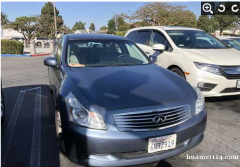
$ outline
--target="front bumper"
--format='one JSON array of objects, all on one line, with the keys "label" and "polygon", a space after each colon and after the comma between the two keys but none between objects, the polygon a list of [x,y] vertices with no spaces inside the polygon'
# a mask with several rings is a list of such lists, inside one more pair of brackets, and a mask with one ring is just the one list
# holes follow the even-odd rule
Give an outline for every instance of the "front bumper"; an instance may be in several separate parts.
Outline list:
[{"label": "front bumper", "polygon": [[197,69],[195,73],[191,73],[188,77],[187,75],[187,80],[192,86],[197,87],[198,83],[203,82],[203,83],[216,84],[217,86],[210,91],[205,92],[205,91],[202,92],[205,97],[216,97],[234,95],[240,95],[240,89],[237,89],[236,87],[238,79],[230,80],[227,79],[223,76],[222,76],[214,74]]},{"label": "front bumper", "polygon": [[[64,140],[67,155],[70,160],[76,163],[81,164],[88,166],[125,166],[138,165],[148,163],[156,162],[182,153],[194,147],[200,143],[203,139],[203,133],[206,127],[206,119],[207,121],[206,109],[197,116],[192,117],[191,119],[177,126],[157,131],[139,132],[121,132],[115,127],[107,125],[109,130],[105,131],[89,129],[72,124],[69,124],[67,128],[63,130]],[[174,149],[151,154],[147,153],[148,143],[149,138],[159,137],[162,136],[169,135],[172,134],[177,134],[177,147]]]}]

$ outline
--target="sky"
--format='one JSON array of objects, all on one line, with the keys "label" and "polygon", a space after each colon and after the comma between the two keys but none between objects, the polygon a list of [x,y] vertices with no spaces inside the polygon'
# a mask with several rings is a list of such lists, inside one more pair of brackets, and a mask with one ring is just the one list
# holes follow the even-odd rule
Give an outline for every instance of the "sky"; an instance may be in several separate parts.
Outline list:
[{"label": "sky", "polygon": [[[89,28],[89,27],[92,22],[95,24],[96,30],[99,30],[101,26],[106,26],[109,19],[111,19],[114,14],[132,12],[136,10],[147,2],[56,2],[56,7],[59,11],[63,18],[64,22],[68,27],[72,28],[75,22],[80,21],[85,22],[86,24],[85,28]],[[25,16],[29,16],[40,15],[42,6],[47,2],[1,2],[1,11],[7,14],[10,21],[14,21],[16,17]],[[194,12],[198,18],[201,13],[201,2],[175,2],[174,4],[181,4],[186,6],[190,11]]]}]

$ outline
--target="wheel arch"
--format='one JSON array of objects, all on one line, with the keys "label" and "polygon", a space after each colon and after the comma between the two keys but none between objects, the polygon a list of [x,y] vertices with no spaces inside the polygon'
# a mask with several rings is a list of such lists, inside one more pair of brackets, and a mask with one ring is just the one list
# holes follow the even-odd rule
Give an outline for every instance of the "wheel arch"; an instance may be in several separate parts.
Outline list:
[{"label": "wheel arch", "polygon": [[187,79],[185,73],[182,69],[182,68],[177,65],[171,65],[166,69],[171,70],[174,68],[178,68],[180,71],[181,69],[181,71],[184,75],[185,79]]}]

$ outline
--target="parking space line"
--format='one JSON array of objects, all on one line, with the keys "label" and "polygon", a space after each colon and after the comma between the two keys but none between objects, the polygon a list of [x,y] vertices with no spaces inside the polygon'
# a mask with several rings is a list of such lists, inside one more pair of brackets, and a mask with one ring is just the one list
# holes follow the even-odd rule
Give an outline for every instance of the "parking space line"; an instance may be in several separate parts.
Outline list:
[{"label": "parking space line", "polygon": [[2,153],[1,151],[2,155],[2,166],[6,165],[5,164],[6,159],[8,154],[9,149],[12,138],[16,123],[18,118],[19,112],[21,108],[25,93],[24,91],[20,91],[19,95],[18,96],[17,101],[15,105],[9,121],[8,125],[6,129],[6,133],[3,139],[2,144]]},{"label": "parking space line", "polygon": [[33,134],[32,139],[31,155],[30,162],[30,167],[40,167],[40,163],[41,149],[41,87],[38,87],[36,91],[35,105],[34,114]]}]

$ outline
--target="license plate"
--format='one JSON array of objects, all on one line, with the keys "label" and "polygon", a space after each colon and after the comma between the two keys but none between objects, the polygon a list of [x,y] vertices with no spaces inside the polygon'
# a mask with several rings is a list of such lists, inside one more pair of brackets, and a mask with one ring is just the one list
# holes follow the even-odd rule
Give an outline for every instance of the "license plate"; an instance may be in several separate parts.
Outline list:
[{"label": "license plate", "polygon": [[236,87],[239,88],[240,88],[240,80],[237,80],[237,84]]},{"label": "license plate", "polygon": [[176,134],[172,134],[174,135],[170,135],[161,137],[154,138],[150,138],[148,144],[148,153],[152,153],[161,151],[166,150],[172,149],[176,147],[177,136]]}]

